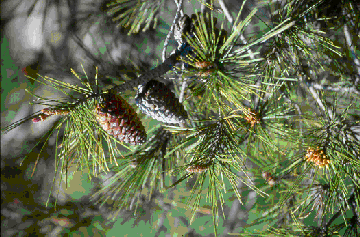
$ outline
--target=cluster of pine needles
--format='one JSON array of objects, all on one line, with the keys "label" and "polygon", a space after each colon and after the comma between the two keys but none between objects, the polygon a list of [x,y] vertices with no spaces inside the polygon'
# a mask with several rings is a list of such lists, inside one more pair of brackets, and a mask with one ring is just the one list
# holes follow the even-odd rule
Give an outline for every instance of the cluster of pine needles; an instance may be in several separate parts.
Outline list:
[{"label": "cluster of pine needles", "polygon": [[[80,80],[81,86],[72,85],[50,77],[31,78],[66,94],[66,98],[61,100],[49,99],[38,96],[36,103],[45,106],[42,110],[5,128],[7,132],[30,120],[34,122],[42,122],[51,116],[60,116],[39,144],[48,141],[53,134],[57,137],[56,162],[62,166],[61,171],[65,176],[69,167],[74,166],[81,170],[87,169],[90,178],[111,170],[117,173],[97,195],[99,203],[104,203],[109,199],[114,200],[118,208],[132,208],[139,203],[141,194],[150,197],[156,192],[163,193],[169,192],[182,182],[195,178],[187,204],[192,211],[190,219],[194,220],[199,209],[205,201],[211,204],[214,230],[216,236],[220,213],[224,213],[225,193],[232,192],[241,203],[242,195],[237,183],[242,182],[257,194],[259,202],[254,208],[263,208],[259,201],[264,201],[266,209],[254,224],[268,223],[269,229],[259,234],[291,235],[296,236],[332,235],[342,228],[333,224],[335,218],[341,216],[347,233],[358,234],[360,197],[360,148],[359,135],[352,129],[360,124],[352,119],[358,111],[359,97],[351,96],[344,108],[340,93],[331,93],[314,89],[314,77],[326,72],[339,77],[343,80],[351,80],[351,76],[346,75],[339,61],[347,52],[317,24],[333,24],[334,15],[324,16],[331,10],[325,1],[286,0],[282,1],[265,1],[261,7],[252,9],[246,16],[243,10],[245,0],[233,24],[229,27],[227,20],[211,9],[203,13],[198,12],[191,17],[194,30],[183,35],[185,43],[190,49],[188,53],[177,58],[177,66],[171,68],[183,77],[174,83],[175,94],[185,99],[181,100],[189,116],[183,124],[161,124],[147,131],[147,139],[142,145],[128,145],[117,139],[100,126],[96,117],[95,108],[106,91],[99,87],[97,71],[95,76],[73,72],[74,76]],[[118,1],[108,4],[108,13],[120,27],[130,27],[129,34],[148,29],[155,21],[162,1]],[[241,43],[241,36],[256,18],[265,26],[264,30],[251,36],[246,44]],[[339,1],[345,12],[340,18],[350,17],[358,7],[351,1]],[[299,86],[310,97],[315,108],[301,108],[302,97],[297,95]],[[321,224],[316,227],[306,226],[304,220],[315,213]],[[264,22],[259,12],[265,9],[270,12],[270,22]],[[347,27],[355,30],[359,20],[352,19]],[[272,190],[279,195],[274,203]],[[118,78],[120,84],[128,82],[122,78]],[[127,152],[120,151],[119,147],[126,148]],[[169,70],[165,78],[173,73]],[[187,88],[182,90],[184,81]],[[212,7],[216,3],[209,1]],[[175,177],[172,183],[169,177]]]}]

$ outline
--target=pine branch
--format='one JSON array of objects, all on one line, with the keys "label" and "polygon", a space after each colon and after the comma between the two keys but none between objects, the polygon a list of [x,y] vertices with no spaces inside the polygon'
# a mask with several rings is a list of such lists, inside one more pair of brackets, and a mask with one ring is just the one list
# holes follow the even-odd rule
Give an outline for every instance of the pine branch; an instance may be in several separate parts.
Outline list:
[{"label": "pine branch", "polygon": [[[215,7],[213,0],[200,1],[203,9],[190,17],[182,12],[183,0],[175,1],[177,10],[164,44],[161,64],[151,70],[144,70],[139,77],[131,80],[130,71],[113,89],[105,90],[99,84],[97,70],[94,83],[84,70],[85,78],[73,72],[83,85],[79,86],[48,77],[39,77],[38,81],[66,94],[64,98],[50,99],[33,94],[41,100],[34,102],[47,107],[5,128],[7,132],[30,120],[41,122],[52,116],[62,116],[39,142],[44,145],[55,131],[57,136],[56,163],[66,177],[70,165],[89,170],[89,179],[101,172],[116,171],[116,175],[98,192],[99,202],[112,201],[117,208],[137,209],[144,197],[154,198],[155,193],[163,192],[168,197],[158,203],[163,209],[156,235],[160,235],[174,206],[191,209],[191,222],[199,211],[212,217],[214,234],[218,235],[219,218],[229,214],[225,229],[229,231],[237,231],[234,221],[244,194],[239,186],[253,190],[263,202],[257,202],[250,215],[255,219],[252,224],[263,224],[267,231],[255,233],[261,236],[294,236],[332,234],[342,231],[347,235],[357,234],[359,195],[359,136],[355,133],[359,114],[357,101],[359,79],[356,75],[351,87],[323,86],[313,82],[325,71],[336,77],[347,80],[347,67],[339,65],[338,61],[347,55],[340,51],[337,41],[345,39],[355,71],[360,72],[359,61],[354,55],[356,48],[353,42],[357,38],[352,31],[357,22],[352,11],[353,1],[340,1],[341,16],[350,23],[344,26],[342,37],[332,33],[340,24],[332,27],[333,19],[340,19],[328,11],[335,1],[314,0],[310,2],[303,0],[265,1],[266,5],[256,5],[240,22],[240,17],[246,1],[238,3],[241,8],[235,21],[232,17],[233,11],[220,0],[221,11]],[[157,15],[161,0],[139,1],[118,0],[109,5],[109,13],[114,13],[120,25],[130,27],[130,33],[148,28]],[[138,86],[135,101],[140,111],[164,123],[181,121],[180,125],[159,126],[145,130],[136,112],[121,96],[134,94],[124,92],[133,90]],[[252,19],[263,6],[269,7],[272,19],[260,19],[263,32],[253,32],[252,37],[245,39],[242,33],[249,27],[255,26]],[[107,48],[107,58],[95,55],[74,35],[77,48],[83,49],[92,63],[106,68],[113,49]],[[173,69],[184,80],[173,81],[175,93],[157,80]],[[121,142],[132,140],[134,136],[119,135],[120,131],[150,137],[144,144],[135,142],[135,147],[126,146]],[[187,205],[181,201],[188,193],[174,191],[190,178],[195,180]],[[166,59],[166,48],[174,28],[178,49]],[[167,112],[171,104],[175,107],[187,106],[182,119],[174,118]],[[236,198],[229,213],[221,207],[227,200],[226,192],[234,193]],[[155,99],[164,103],[158,109],[156,103],[145,103],[156,95],[149,88],[166,95]],[[306,219],[314,212],[319,221],[318,227],[309,226]],[[310,99],[301,91],[297,90],[298,83],[315,98]],[[215,11],[224,15],[227,20],[218,24]],[[265,48],[263,58],[258,57],[261,47]],[[74,26],[80,18],[71,15]],[[355,96],[342,97],[345,92],[352,92]],[[234,26],[229,30],[224,28],[228,22]],[[203,209],[203,201],[212,206]],[[165,182],[169,176],[173,179],[169,184]],[[339,217],[343,217],[342,223],[336,224]],[[182,68],[174,66],[182,61]],[[345,217],[349,212],[353,214],[351,218]],[[321,28],[314,25],[321,21]],[[31,8],[39,7],[36,2]],[[298,79],[299,74],[306,74]]]},{"label": "pine branch", "polygon": [[[166,37],[164,44],[164,46],[162,54],[162,61],[164,62],[166,58],[166,51],[168,44],[169,41],[172,34],[174,30],[175,25],[179,19],[179,17],[182,16],[184,15],[182,8],[183,2],[183,0],[179,0],[179,2],[176,0],[174,0],[177,6],[177,9],[176,14],[169,31]],[[179,16],[179,13],[181,15]]]},{"label": "pine branch", "polygon": [[186,55],[191,49],[191,47],[186,43],[185,43],[180,47],[181,48],[176,50],[174,54],[173,54],[162,63],[153,69],[149,71],[144,73],[144,74],[133,80],[128,81],[120,85],[114,86],[114,90],[119,92],[123,92],[127,90],[133,90],[133,88],[138,86],[140,84],[144,84],[144,83],[149,81],[149,80],[157,78],[163,75],[174,67],[177,62],[179,62],[179,57],[181,56],[182,57]]},{"label": "pine branch", "polygon": [[338,86],[338,87],[331,86],[318,84],[312,82],[308,82],[309,85],[315,89],[318,90],[327,91],[325,90],[330,91],[339,92],[345,94],[345,93],[349,94],[353,93],[359,95],[360,95],[360,91],[355,87],[342,87]]}]

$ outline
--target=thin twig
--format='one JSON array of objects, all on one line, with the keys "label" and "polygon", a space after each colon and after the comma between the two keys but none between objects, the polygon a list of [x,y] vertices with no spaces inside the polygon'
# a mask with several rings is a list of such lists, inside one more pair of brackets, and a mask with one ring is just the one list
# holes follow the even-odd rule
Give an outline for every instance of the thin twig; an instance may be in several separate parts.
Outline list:
[{"label": "thin twig", "polygon": [[164,44],[164,46],[162,54],[162,61],[164,62],[166,58],[166,51],[169,41],[174,29],[175,25],[179,18],[179,12],[182,17],[184,14],[182,9],[183,1],[184,0],[179,0],[179,2],[176,1],[178,0],[175,0],[175,2],[177,6],[177,11],[174,19],[172,24],[170,28],[170,30],[167,35]]},{"label": "thin twig", "polygon": [[[291,100],[291,99],[287,97],[287,96],[283,90],[281,90],[279,91],[283,94],[283,98],[286,99],[284,100],[294,106],[297,111],[298,111],[300,117],[301,115],[302,117],[302,112],[299,105]],[[299,128],[301,136],[302,138],[303,130],[302,122],[300,119],[299,124]]]},{"label": "thin twig", "polygon": [[134,197],[133,197],[129,206],[129,210],[132,210],[134,206],[136,200],[139,196],[140,195],[135,196],[134,194]]},{"label": "thin twig", "polygon": [[[186,87],[187,87],[187,82],[185,77],[184,80],[185,81],[183,81],[179,97],[179,102],[182,103],[184,99],[184,95]],[[185,123],[181,122],[180,125],[180,127],[185,128]]]},{"label": "thin twig", "polygon": [[[227,8],[223,0],[219,0],[219,3],[224,14],[228,21],[229,21],[232,25],[234,21],[232,16],[231,15],[231,14]],[[239,32],[240,39],[242,42],[242,43],[246,45],[247,43],[247,41],[243,35]],[[255,57],[253,53],[249,48],[248,50],[247,50],[249,54],[251,59],[255,59]]]},{"label": "thin twig", "polygon": [[179,97],[179,102],[182,103],[184,99],[184,95],[187,82],[185,77],[184,80],[182,84],[181,91]]},{"label": "thin twig", "polygon": [[[183,103],[185,90],[187,86],[187,78],[184,78],[181,89],[179,97],[179,102],[182,103]],[[185,128],[186,126],[187,125],[183,122],[182,121],[179,125],[180,127]],[[182,79],[182,73],[185,69],[185,65],[183,64],[182,63],[181,77]],[[175,84],[175,81],[174,82]]]},{"label": "thin twig", "polygon": [[354,62],[354,64],[357,70],[357,75],[354,77],[356,78],[354,83],[356,88],[357,86],[360,82],[360,64],[359,60],[356,55],[354,47],[352,41],[348,26],[345,23],[344,30],[344,31],[346,42],[351,52],[352,57]]},{"label": "thin twig", "polygon": [[326,109],[320,98],[317,93],[317,92],[313,86],[308,86],[309,90],[318,104],[321,109],[322,109],[324,113],[329,112],[327,114],[329,115],[330,119],[333,119],[333,117],[331,109],[329,107],[328,111]]},{"label": "thin twig", "polygon": [[346,93],[354,93],[360,95],[360,92],[354,87],[338,87],[326,86],[319,84],[311,83],[311,85],[314,89],[319,90],[323,90],[339,92]]},{"label": "thin twig", "polygon": [[[317,103],[323,112],[328,114],[331,120],[332,118],[333,120],[333,113],[331,109],[326,110],[326,108],[320,98],[317,92],[314,87],[310,84],[307,84],[307,86],[310,92]],[[301,75],[299,78],[300,81],[304,82],[303,78]]]},{"label": "thin twig", "polygon": [[209,10],[207,6],[208,5],[210,5],[210,0],[206,0],[204,5],[201,1],[201,12],[204,13]]}]

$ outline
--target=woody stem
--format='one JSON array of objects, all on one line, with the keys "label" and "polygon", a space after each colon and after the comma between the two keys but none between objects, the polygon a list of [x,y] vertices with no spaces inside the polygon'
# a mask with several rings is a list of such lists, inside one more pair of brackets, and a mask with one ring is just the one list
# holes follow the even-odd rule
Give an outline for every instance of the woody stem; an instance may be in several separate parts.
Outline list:
[{"label": "woody stem", "polygon": [[190,44],[189,46],[186,42],[180,47],[181,48],[176,50],[174,54],[167,58],[163,63],[152,69],[151,70],[144,73],[136,79],[128,81],[120,85],[115,86],[113,89],[118,92],[123,92],[127,90],[133,90],[133,88],[150,80],[153,79],[157,78],[163,75],[173,68],[180,58],[180,56],[185,56],[191,49]]}]

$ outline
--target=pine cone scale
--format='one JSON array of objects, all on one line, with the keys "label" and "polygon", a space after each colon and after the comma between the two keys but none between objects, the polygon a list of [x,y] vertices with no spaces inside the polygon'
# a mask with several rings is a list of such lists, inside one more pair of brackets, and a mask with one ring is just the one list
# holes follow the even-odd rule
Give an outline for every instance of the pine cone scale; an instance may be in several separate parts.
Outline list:
[{"label": "pine cone scale", "polygon": [[142,143],[146,140],[146,134],[145,129],[140,120],[137,116],[135,112],[127,102],[120,96],[113,93],[109,93],[108,95],[104,95],[101,102],[97,106],[95,111],[96,115],[96,118],[103,129],[110,135],[115,136],[118,140],[136,145]]},{"label": "pine cone scale", "polygon": [[140,109],[144,114],[148,115],[157,120],[162,122],[169,123],[178,123],[183,122],[188,117],[186,112],[182,104],[178,100],[175,96],[175,94],[162,83],[155,80],[151,80],[146,84],[138,86],[138,92],[135,98],[137,104]]}]

